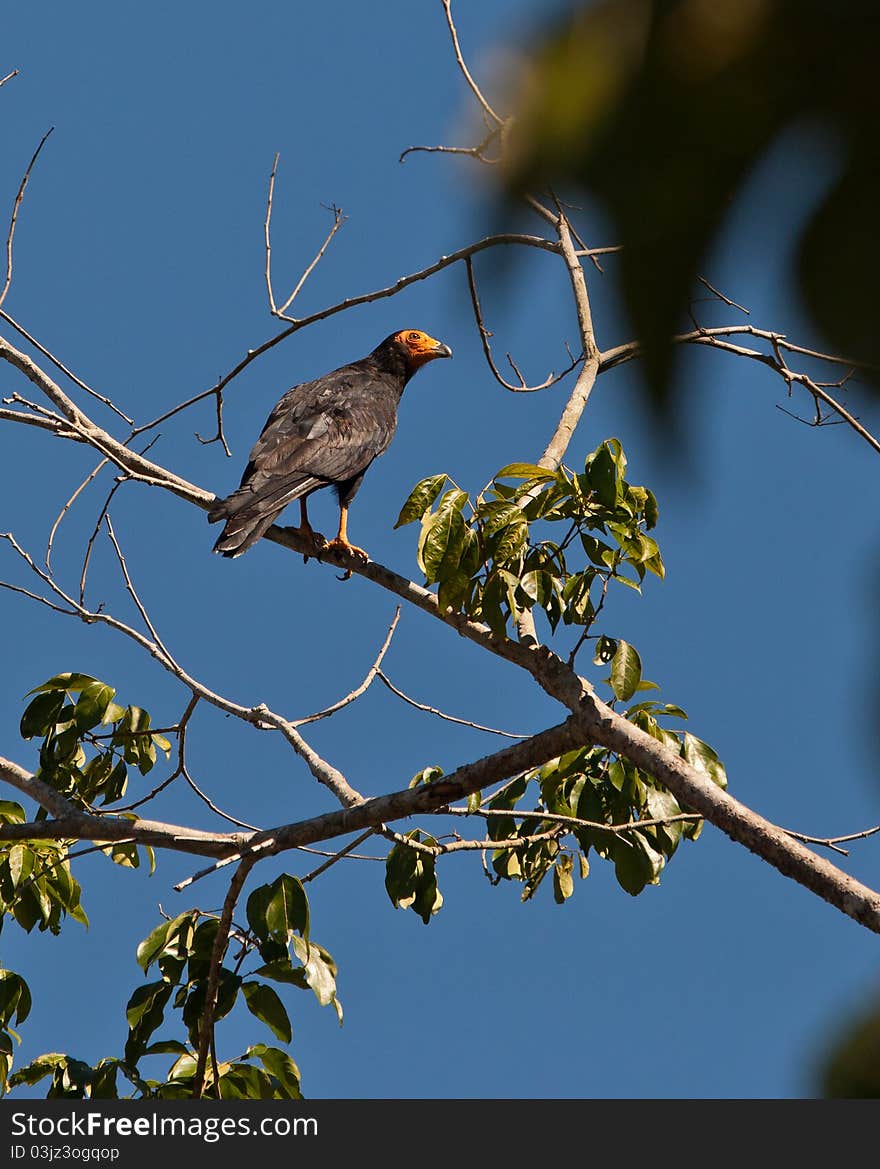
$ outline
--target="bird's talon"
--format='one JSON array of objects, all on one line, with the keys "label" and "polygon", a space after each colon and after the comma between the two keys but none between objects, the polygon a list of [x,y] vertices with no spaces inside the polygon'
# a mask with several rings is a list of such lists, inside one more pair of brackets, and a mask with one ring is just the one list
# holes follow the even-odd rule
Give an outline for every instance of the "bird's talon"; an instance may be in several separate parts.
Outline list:
[{"label": "bird's talon", "polygon": [[358,560],[365,564],[369,561],[369,555],[365,550],[342,539],[337,537],[325,544],[327,549],[336,552],[341,552]]}]

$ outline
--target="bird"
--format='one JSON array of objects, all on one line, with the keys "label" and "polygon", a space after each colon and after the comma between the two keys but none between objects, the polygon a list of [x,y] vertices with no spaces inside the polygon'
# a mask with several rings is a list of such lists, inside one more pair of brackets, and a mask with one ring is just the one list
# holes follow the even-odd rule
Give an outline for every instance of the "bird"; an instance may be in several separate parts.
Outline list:
[{"label": "bird", "polygon": [[[249,457],[238,488],[226,498],[217,498],[208,511],[208,522],[226,522],[212,550],[228,558],[236,558],[255,545],[291,501],[300,501],[300,526],[293,532],[312,545],[316,553],[326,547],[366,561],[369,554],[348,540],[348,511],[371,463],[387,449],[396,431],[398,404],[408,382],[422,366],[433,360],[452,357],[452,348],[417,329],[404,329],[389,335],[365,357],[289,389],[273,408]],[[313,492],[332,486],[337,492],[340,515],[337,535],[328,543],[310,527],[306,501]]]}]

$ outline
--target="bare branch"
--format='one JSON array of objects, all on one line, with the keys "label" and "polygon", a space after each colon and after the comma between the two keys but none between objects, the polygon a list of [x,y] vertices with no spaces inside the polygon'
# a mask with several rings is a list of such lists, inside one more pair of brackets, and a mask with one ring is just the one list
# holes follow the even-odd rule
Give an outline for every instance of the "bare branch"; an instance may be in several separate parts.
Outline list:
[{"label": "bare branch", "polygon": [[60,523],[82,491],[93,481],[104,467],[109,463],[105,457],[97,465],[79,485],[65,503],[55,520],[50,531],[44,560],[47,570],[51,572],[51,555],[54,539]]},{"label": "bare branch", "polygon": [[[328,860],[300,879],[303,884],[310,882],[322,874],[339,861],[349,856],[358,847],[375,834],[375,830],[371,828],[364,832],[339,851],[332,854]],[[382,859],[380,858],[360,858],[364,859]]]},{"label": "bare branch", "polygon": [[198,431],[194,432],[196,439],[203,445],[209,445],[216,442],[220,442],[227,457],[232,457],[232,453],[228,445],[225,437],[223,421],[223,394],[221,388],[215,392],[216,404],[216,413],[217,429],[216,434],[208,438],[203,437]]},{"label": "bare branch", "polygon": [[169,663],[177,665],[158,634],[134,586],[128,571],[125,559],[118,541],[108,512],[104,518],[109,538],[115,552],[124,580],[126,589],[133,601],[153,640]]},{"label": "bare branch", "polygon": [[501,160],[500,152],[495,158],[487,154],[487,150],[502,136],[504,126],[497,126],[490,129],[481,142],[472,147],[458,147],[443,145],[430,146],[426,145],[413,145],[402,151],[399,157],[399,162],[403,163],[408,156],[413,153],[435,153],[461,155],[474,158],[481,163],[488,165],[497,165]]},{"label": "bare branch", "polygon": [[491,247],[513,245],[533,247],[552,252],[558,251],[558,244],[541,237],[514,233],[502,233],[487,237],[448,255],[442,256],[434,263],[399,279],[392,284],[364,294],[346,298],[322,310],[298,319],[286,328],[257,347],[249,350],[244,358],[212,387],[197,394],[146,423],[134,428],[131,437],[153,428],[169,418],[219,392],[254,361],[272,348],[302,329],[355,307],[392,297],[414,284],[430,277],[470,256]]},{"label": "bare branch", "polygon": [[6,274],[4,283],[0,292],[0,305],[2,305],[11,285],[13,270],[13,242],[18,214],[32,170],[46,141],[55,127],[51,128],[44,134],[32,156],[19,186],[13,206],[6,242]]},{"label": "bare branch", "polygon": [[133,420],[116,406],[109,398],[96,391],[75,374],[4,310],[0,309],[0,318],[5,321],[34,348],[80,389],[103,404],[129,425],[133,425]]},{"label": "bare branch", "polygon": [[750,315],[750,310],[741,305],[729,298],[723,293],[712,285],[707,279],[702,276],[698,276],[697,279],[714,297],[728,306],[738,310],[746,315]]},{"label": "bare branch", "polygon": [[[88,624],[104,624],[128,637],[146,651],[165,669],[185,685],[191,692],[216,707],[260,729],[272,728],[279,731],[296,753],[301,757],[316,780],[328,788],[344,806],[354,806],[364,799],[347,781],[341,773],[318,754],[302,737],[294,725],[262,704],[252,707],[244,707],[212,691],[194,678],[175,660],[156,633],[131,585],[133,598],[152,635],[152,640],[102,609],[90,610],[64,592],[51,575],[42,570],[19,544],[11,533],[0,533],[0,539],[6,540],[17,554],[51,591],[70,608],[66,609],[38,595],[0,581],[0,586],[23,594],[69,616],[74,616]],[[131,584],[124,567],[127,585]]]},{"label": "bare branch", "polygon": [[319,250],[306,268],[292,291],[284,303],[279,308],[276,304],[273,291],[271,272],[271,253],[270,230],[276,173],[280,155],[276,153],[270,177],[267,201],[267,209],[264,224],[265,256],[265,277],[271,313],[278,318],[293,322],[297,319],[286,315],[287,310],[296,298],[314,269],[322,258],[335,235],[347,219],[339,207],[333,205],[329,208],[334,216],[334,222]]},{"label": "bare branch", "polygon": [[365,693],[377,675],[381,673],[380,666],[389,648],[400,617],[401,607],[398,605],[386,636],[377,656],[360,685],[333,705],[306,717],[292,721],[291,726],[300,726],[329,717],[345,707]]},{"label": "bare branch", "polygon": [[471,301],[475,319],[478,329],[485,358],[494,378],[506,389],[513,392],[524,392],[529,393],[546,389],[560,381],[580,363],[582,357],[576,358],[557,376],[552,369],[542,384],[528,385],[519,370],[511,355],[507,353],[507,359],[519,380],[519,385],[508,382],[501,374],[494,360],[489,342],[493,334],[485,325],[474,274],[472,259],[469,255],[465,260],[465,264]]},{"label": "bare branch", "polygon": [[449,715],[440,710],[416,701],[394,685],[385,673],[380,668],[377,672],[379,678],[386,687],[399,698],[409,705],[419,710],[433,715],[443,720],[484,732],[512,739],[521,740],[528,738],[527,735],[512,733],[490,727],[468,720]]},{"label": "bare branch", "polygon": [[468,69],[462,53],[456,28],[451,11],[451,0],[441,0],[444,10],[458,66],[464,78],[487,118],[499,126],[503,125],[505,121],[492,107],[485,98]]},{"label": "bare branch", "polygon": [[20,74],[20,70],[16,68],[8,74],[2,78],[0,78],[0,89],[8,82]]},{"label": "bare branch", "polygon": [[[672,341],[679,344],[698,344],[759,362],[784,378],[787,384],[797,383],[823,402],[875,450],[880,454],[880,441],[853,415],[819,383],[806,374],[792,371],[781,358],[780,349],[821,360],[863,369],[872,367],[866,363],[850,362],[845,359],[824,354],[791,344],[783,335],[749,325],[700,328],[691,332],[674,336]],[[599,354],[599,371],[603,372],[641,355],[641,344],[634,340]],[[727,341],[726,337],[745,334],[767,340],[775,351],[771,354]]]},{"label": "bare branch", "polygon": [[[471,817],[475,816],[490,819],[494,817],[503,817],[526,820],[534,819],[572,828],[584,828],[617,834],[657,827],[663,827],[677,823],[694,823],[704,819],[701,815],[693,813],[683,813],[664,818],[642,819],[619,824],[609,824],[604,822],[590,821],[567,815],[536,809],[528,811],[482,808],[471,809],[466,807],[450,806],[438,810],[438,814]],[[491,846],[497,847],[493,841]]]},{"label": "bare branch", "polygon": [[321,246],[302,274],[299,280],[286,300],[279,308],[276,304],[273,291],[271,272],[271,252],[270,231],[275,181],[279,157],[276,152],[270,177],[267,201],[267,209],[264,224],[265,254],[265,276],[271,314],[279,318],[294,323],[297,319],[287,315],[287,310],[297,297],[309,277],[326,252],[332,240],[347,218],[335,204],[328,209],[333,213],[334,222]]},{"label": "bare branch", "polygon": [[599,368],[599,352],[596,344],[591,311],[583,268],[576,254],[567,220],[560,211],[557,226],[560,248],[568,273],[574,299],[583,354],[583,363],[574,387],[556,429],[537,464],[552,470],[557,470],[563,459],[571,438],[589,399]]},{"label": "bare branch", "polygon": [[786,830],[788,834],[795,839],[807,844],[813,844],[828,848],[844,856],[849,856],[849,851],[838,846],[843,843],[867,838],[880,832],[880,825],[861,831],[840,836],[832,837],[818,837],[810,836],[791,830]]}]

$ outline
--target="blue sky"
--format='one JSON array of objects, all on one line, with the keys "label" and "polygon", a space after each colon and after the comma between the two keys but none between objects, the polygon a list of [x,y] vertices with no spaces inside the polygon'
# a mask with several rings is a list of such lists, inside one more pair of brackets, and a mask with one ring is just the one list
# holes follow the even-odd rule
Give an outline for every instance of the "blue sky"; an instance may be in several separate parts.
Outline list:
[{"label": "blue sky", "polygon": [[[0,204],[10,205],[23,169],[47,126],[56,126],[28,189],[16,238],[15,281],[5,307],[81,376],[142,422],[206,387],[275,330],[265,305],[262,241],[266,186],[275,151],[281,153],[272,232],[277,290],[295,281],[330,225],[326,204],[339,204],[350,218],[298,301],[302,313],[387,283],[486,233],[492,221],[484,174],[466,160],[398,155],[412,143],[464,142],[474,114],[452,56],[439,2],[332,5],[155,4],[137,9],[100,1],[85,8],[20,6],[5,16],[0,72],[23,71],[0,92],[5,151]],[[838,1020],[878,990],[873,936],[707,826],[698,843],[681,848],[657,887],[632,900],[600,862],[563,908],[546,893],[521,906],[518,886],[488,887],[475,856],[450,856],[439,870],[446,906],[428,927],[387,902],[381,864],[340,863],[311,887],[313,934],[338,960],[345,1026],[303,994],[288,1000],[305,1094],[314,1097],[800,1097],[816,1091],[811,1069]],[[775,409],[794,406],[765,370],[703,351],[682,353],[686,447],[651,433],[631,365],[602,377],[567,456],[572,465],[610,434],[624,442],[632,478],[657,492],[667,579],[610,605],[606,630],[637,645],[647,672],[726,762],[732,794],[783,826],[822,836],[860,830],[880,821],[876,758],[876,456],[844,427],[811,430]],[[476,490],[504,463],[538,457],[566,398],[564,386],[537,395],[506,395],[484,367],[462,270],[456,267],[398,297],[331,318],[270,351],[229,387],[225,418],[233,459],[193,438],[214,425],[209,404],[175,418],[150,453],[190,480],[223,494],[231,490],[269,409],[288,386],[360,356],[393,329],[418,326],[452,345],[455,359],[425,369],[406,391],[396,441],[369,474],[351,513],[351,536],[377,559],[416,579],[415,530],[391,527],[414,481],[439,470]],[[370,665],[396,608],[390,595],[266,544],[233,563],[213,556],[205,515],[167,494],[127,485],[110,512],[135,580],[166,642],[195,676],[234,699],[301,716],[349,692]],[[60,940],[4,929],[0,959],[26,976],[36,999],[21,1058],[59,1049],[90,1060],[122,1052],[125,1002],[141,978],[133,950],[165,911],[222,903],[223,877],[201,881],[188,900],[170,887],[201,864],[169,854],[151,879],[91,856],[78,863],[91,929],[68,925]],[[827,178],[821,151],[804,137],[781,142],[755,175],[705,273],[764,325],[816,344],[783,273],[791,234]],[[36,753],[17,734],[24,693],[54,673],[72,668],[100,676],[167,725],[187,702],[182,689],[114,633],[55,618],[4,592],[0,597],[4,652],[0,753],[33,767]],[[405,612],[385,665],[390,678],[421,701],[480,722],[528,732],[558,721],[559,711],[527,682],[419,613]],[[376,686],[357,705],[313,729],[312,742],[368,795],[399,788],[427,764],[452,769],[498,742],[408,709]],[[220,806],[264,826],[328,810],[329,799],[281,743],[202,709],[189,734],[193,772]],[[478,264],[489,325],[533,380],[559,365],[576,332],[561,263],[537,253],[492,279],[492,263]],[[8,425],[0,432],[2,523],[36,554],[69,491],[95,463],[83,450]],[[459,7],[458,30],[478,76],[558,4],[491,0]],[[77,581],[84,546],[110,478],[86,491],[59,535],[54,558],[66,584]],[[629,339],[615,297],[612,259],[603,276],[587,271],[601,347]],[[129,616],[110,553],[100,548],[91,569],[90,596]],[[186,791],[151,809],[157,818],[222,828]],[[242,1011],[219,1030],[221,1057],[269,1036]],[[880,882],[880,844],[858,841],[841,866],[871,886]],[[590,244],[612,243],[595,208],[579,221]],[[309,510],[324,531],[336,518],[327,492]],[[878,412],[853,389],[851,400],[869,426]],[[285,867],[303,875],[316,858],[286,856]],[[24,389],[5,369],[0,390]],[[4,552],[3,577],[21,580]],[[711,308],[712,324],[737,319]]]}]

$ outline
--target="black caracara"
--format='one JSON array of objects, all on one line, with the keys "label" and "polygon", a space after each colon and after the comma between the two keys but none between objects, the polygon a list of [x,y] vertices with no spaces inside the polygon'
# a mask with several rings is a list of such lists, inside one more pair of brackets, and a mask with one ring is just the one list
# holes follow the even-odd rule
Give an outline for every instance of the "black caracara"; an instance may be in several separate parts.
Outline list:
[{"label": "black caracara", "polygon": [[372,461],[386,450],[396,430],[398,404],[408,380],[428,361],[453,355],[450,347],[417,330],[404,330],[388,336],[369,356],[290,389],[274,407],[251,453],[239,488],[225,499],[216,501],[208,512],[208,522],[226,521],[213,550],[233,558],[246,551],[262,536],[289,503],[299,498],[301,510],[300,533],[318,546],[307,517],[306,500],[312,492],[330,486],[336,487],[340,509],[339,530],[329,545],[366,558],[366,552],[349,543],[347,536],[347,512]]}]

